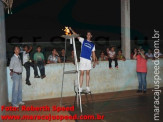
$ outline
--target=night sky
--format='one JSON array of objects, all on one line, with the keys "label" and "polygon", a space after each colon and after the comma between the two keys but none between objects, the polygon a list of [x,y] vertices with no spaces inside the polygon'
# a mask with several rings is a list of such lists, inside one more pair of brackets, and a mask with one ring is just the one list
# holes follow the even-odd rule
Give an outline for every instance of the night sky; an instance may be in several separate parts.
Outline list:
[{"label": "night sky", "polygon": [[[61,30],[66,26],[70,26],[79,33],[84,36],[87,30],[89,30],[93,32],[94,37],[102,36],[110,39],[111,40],[120,40],[121,23],[120,0],[14,0],[13,9],[13,15],[6,15],[6,28],[7,40],[13,36],[22,37],[24,41],[33,41],[33,37],[41,37],[39,41],[48,42],[53,37],[62,35],[64,32]],[[146,37],[150,40],[153,34],[153,29],[157,29],[161,32],[163,29],[163,16],[161,12],[162,7],[161,0],[131,0],[131,35],[132,39],[139,38],[137,39],[142,39]]]}]

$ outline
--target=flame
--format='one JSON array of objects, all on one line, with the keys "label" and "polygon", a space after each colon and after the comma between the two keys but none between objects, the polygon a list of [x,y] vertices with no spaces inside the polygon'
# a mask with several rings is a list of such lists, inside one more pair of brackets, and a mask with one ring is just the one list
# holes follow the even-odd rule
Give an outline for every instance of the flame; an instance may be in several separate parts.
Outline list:
[{"label": "flame", "polygon": [[65,31],[65,35],[71,35],[71,33],[68,27],[66,26],[64,30]]}]

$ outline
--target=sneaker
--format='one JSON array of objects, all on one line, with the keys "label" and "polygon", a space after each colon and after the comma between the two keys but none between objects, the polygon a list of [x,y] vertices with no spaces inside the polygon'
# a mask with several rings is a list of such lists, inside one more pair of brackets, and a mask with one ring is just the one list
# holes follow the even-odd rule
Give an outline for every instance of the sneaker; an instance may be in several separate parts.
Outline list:
[{"label": "sneaker", "polygon": [[16,104],[12,104],[12,107],[14,107],[18,108],[19,106]]},{"label": "sneaker", "polygon": [[36,76],[33,77],[35,78],[40,78],[40,76],[38,75]]},{"label": "sneaker", "polygon": [[26,81],[27,86],[28,85],[31,85],[30,81]]},{"label": "sneaker", "polygon": [[86,90],[88,93],[91,92],[90,88],[88,87],[86,87]]},{"label": "sneaker", "polygon": [[79,92],[82,92],[82,88],[79,88]]},{"label": "sneaker", "polygon": [[19,105],[24,105],[25,103],[21,101],[20,103],[19,101]]},{"label": "sneaker", "polygon": [[143,93],[146,93],[146,91],[143,91]]},{"label": "sneaker", "polygon": [[141,93],[143,91],[141,90],[137,90],[137,93]]},{"label": "sneaker", "polygon": [[45,78],[46,76],[47,75],[43,75],[42,77],[41,75],[41,79]]}]

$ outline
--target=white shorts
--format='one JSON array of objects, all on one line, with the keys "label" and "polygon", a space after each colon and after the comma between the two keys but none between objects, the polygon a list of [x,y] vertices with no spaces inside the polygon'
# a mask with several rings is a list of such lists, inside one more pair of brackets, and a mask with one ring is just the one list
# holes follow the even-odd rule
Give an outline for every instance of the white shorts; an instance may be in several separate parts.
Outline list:
[{"label": "white shorts", "polygon": [[91,60],[86,59],[84,58],[80,58],[79,69],[80,70],[91,70]]}]

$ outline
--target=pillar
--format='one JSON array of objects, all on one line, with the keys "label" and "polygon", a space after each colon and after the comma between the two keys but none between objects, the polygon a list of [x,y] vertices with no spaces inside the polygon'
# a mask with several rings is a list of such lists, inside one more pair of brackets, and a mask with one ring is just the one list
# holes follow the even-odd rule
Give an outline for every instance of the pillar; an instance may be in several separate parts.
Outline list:
[{"label": "pillar", "polygon": [[130,41],[130,0],[121,0],[121,48],[125,57],[127,58],[125,59],[130,59],[131,48]]},{"label": "pillar", "polygon": [[[2,105],[6,105],[8,101],[7,84],[6,68],[6,46],[5,31],[5,19],[4,10],[4,6],[1,0],[0,1],[0,108]],[[1,110],[0,111],[0,118],[2,114],[3,114]]]}]

